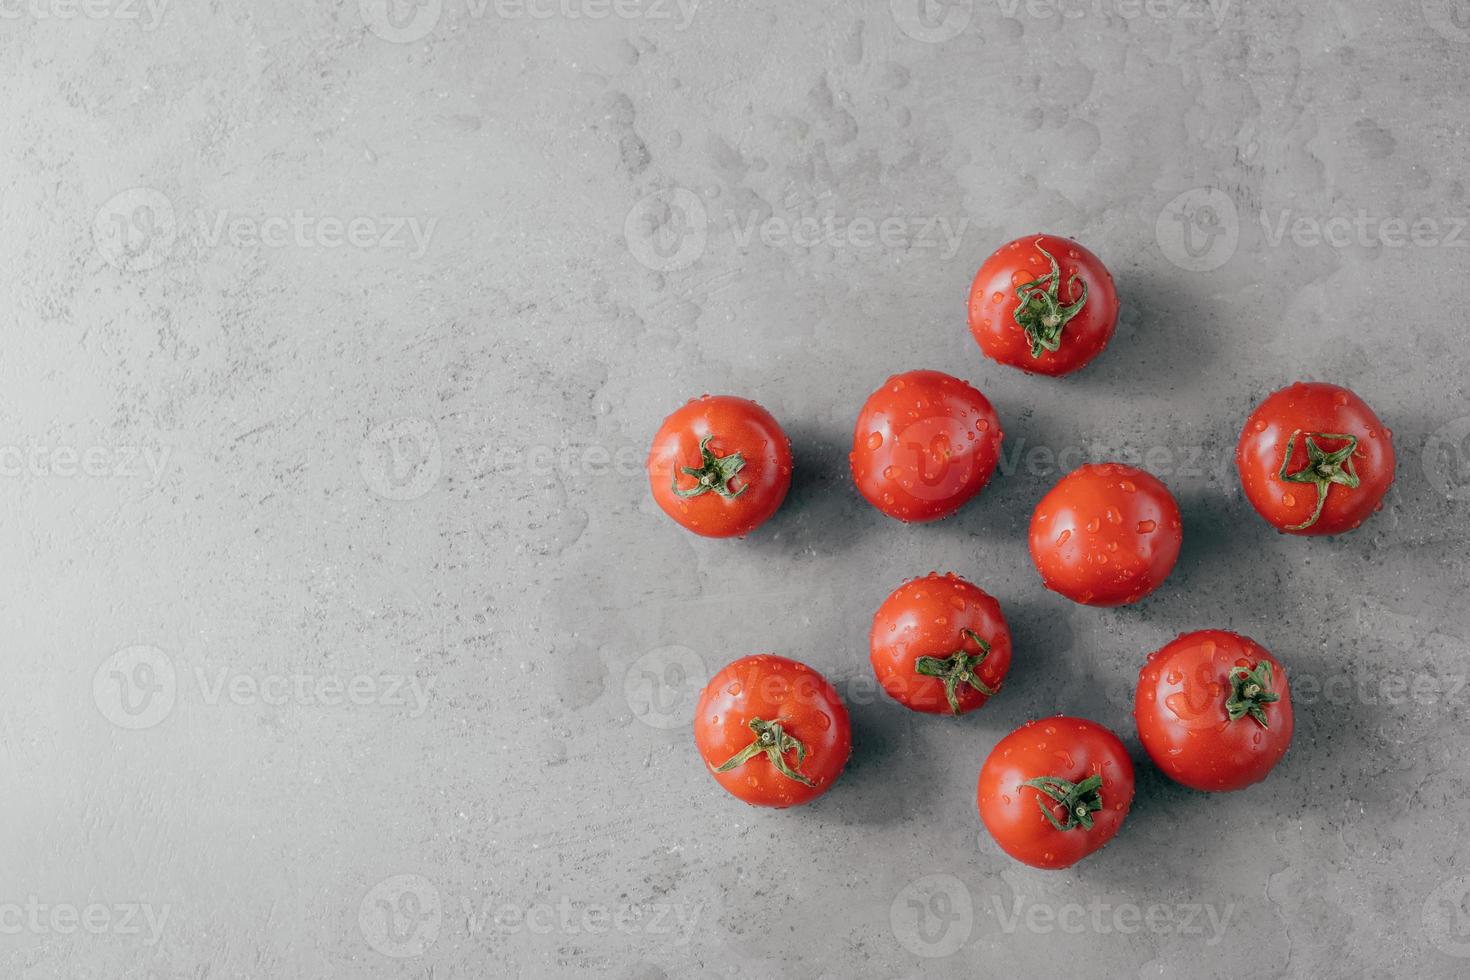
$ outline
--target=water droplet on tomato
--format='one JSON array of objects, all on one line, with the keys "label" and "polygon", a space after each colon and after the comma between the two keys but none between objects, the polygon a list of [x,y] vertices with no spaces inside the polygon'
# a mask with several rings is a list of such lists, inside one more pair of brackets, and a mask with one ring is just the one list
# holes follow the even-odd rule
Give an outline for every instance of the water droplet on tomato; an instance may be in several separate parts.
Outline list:
[{"label": "water droplet on tomato", "polygon": [[883,441],[883,437],[881,433],[877,431],[872,431],[867,438],[866,442],[868,450],[876,450],[882,447]]},{"label": "water droplet on tomato", "polygon": [[999,290],[992,293],[991,300],[995,303],[1001,303],[1005,298],[1005,294]]},{"label": "water droplet on tomato", "polygon": [[1127,493],[1132,493],[1136,492],[1137,487],[1132,481],[1126,480],[1121,480],[1118,485],[1119,489]]},{"label": "water droplet on tomato", "polygon": [[989,426],[989,421],[982,417],[976,419],[975,426],[976,430],[983,432],[988,430]]},{"label": "water droplet on tomato", "polygon": [[727,693],[732,696],[739,696],[742,691],[742,687],[739,681],[733,681],[726,688]]},{"label": "water droplet on tomato", "polygon": [[1114,525],[1120,524],[1122,520],[1122,517],[1119,511],[1115,508],[1109,507],[1106,512],[1106,517],[1109,522]]},{"label": "water droplet on tomato", "polygon": [[1100,528],[1100,520],[1094,516],[1086,525],[1086,530],[1090,533],[1096,533]]},{"label": "water droplet on tomato", "polygon": [[1137,526],[1137,532],[1141,534],[1145,534],[1153,532],[1157,526],[1156,521],[1146,519],[1139,522]]},{"label": "water droplet on tomato", "polygon": [[1064,529],[1056,540],[1056,546],[1063,546],[1069,539],[1072,533],[1070,529]]},{"label": "water droplet on tomato", "polygon": [[1296,498],[1293,493],[1288,492],[1283,494],[1281,501],[1284,506],[1290,507],[1296,504]]}]

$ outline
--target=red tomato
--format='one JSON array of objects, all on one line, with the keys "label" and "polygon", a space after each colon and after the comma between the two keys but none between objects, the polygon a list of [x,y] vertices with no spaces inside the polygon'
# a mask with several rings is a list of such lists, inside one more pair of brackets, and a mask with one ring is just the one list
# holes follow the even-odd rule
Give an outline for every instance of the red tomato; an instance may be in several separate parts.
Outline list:
[{"label": "red tomato", "polygon": [[1381,501],[1394,479],[1395,457],[1390,431],[1358,396],[1346,388],[1324,383],[1296,383],[1269,396],[1248,418],[1237,445],[1236,462],[1245,494],[1257,512],[1278,530],[1298,535],[1330,535],[1357,528],[1361,522],[1381,507]]},{"label": "red tomato", "polygon": [[951,515],[986,485],[998,461],[1003,434],[995,411],[983,394],[963,381],[940,372],[919,370],[893,376],[868,398],[857,420],[850,463],[859,492],[874,506],[887,515],[903,521],[930,521]]},{"label": "red tomato", "polygon": [[984,591],[953,574],[932,574],[903,584],[887,598],[875,615],[870,634],[870,660],[878,681],[891,697],[915,711],[958,715],[979,708],[998,691],[1010,665],[1012,641],[998,602]]},{"label": "red tomato", "polygon": [[1183,634],[1150,656],[1140,673],[1135,699],[1134,716],[1143,746],[1156,765],[1175,781],[1200,791],[1226,791],[1239,789],[1262,780],[1287,751],[1293,732],[1293,713],[1286,671],[1269,652],[1249,638],[1224,630],[1204,630]]},{"label": "red tomato", "polygon": [[674,520],[695,533],[710,537],[743,536],[763,523],[777,511],[789,489],[792,467],[789,439],[775,419],[759,404],[739,397],[706,395],[691,401],[665,419],[654,439],[646,465],[654,501]]},{"label": "red tomato", "polygon": [[968,317],[971,332],[987,358],[1033,373],[1062,376],[1085,366],[1102,351],[1113,335],[1118,317],[1118,300],[1112,276],[1097,256],[1073,240],[1049,235],[1032,235],[1008,243],[991,255],[979,269],[969,294]]},{"label": "red tomato", "polygon": [[1038,503],[1030,523],[1029,542],[1031,556],[1047,587],[1079,603],[1096,606],[1113,606],[1135,603],[1158,588],[1174,567],[1182,542],[1181,516],[1176,502],[1166,486],[1150,473],[1120,463],[1086,464],[1064,477]]},{"label": "red tomato", "polygon": [[1020,862],[1042,869],[1064,869],[1106,844],[1119,830],[1130,808],[1134,792],[1134,768],[1122,742],[1107,728],[1083,719],[1060,716],[1024,724],[997,743],[981,767],[977,790],[977,804],[983,823],[1002,850]]},{"label": "red tomato", "polygon": [[702,691],[693,726],[697,748],[717,782],[732,795],[753,805],[783,808],[808,803],[826,791],[842,771],[851,753],[850,718],[836,690],[821,674],[802,663],[771,654],[740,658],[719,671]]}]

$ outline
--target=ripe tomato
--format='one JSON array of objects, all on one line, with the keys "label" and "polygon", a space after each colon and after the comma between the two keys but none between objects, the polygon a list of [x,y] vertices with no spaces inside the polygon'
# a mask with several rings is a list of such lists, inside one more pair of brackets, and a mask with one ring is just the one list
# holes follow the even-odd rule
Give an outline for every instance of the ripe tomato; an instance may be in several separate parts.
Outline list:
[{"label": "ripe tomato", "polygon": [[696,711],[694,729],[696,745],[717,782],[732,795],[753,805],[783,808],[808,803],[826,791],[842,771],[851,753],[850,718],[838,693],[820,673],[799,662],[769,653],[736,660],[717,673],[703,690]]},{"label": "ripe tomato", "polygon": [[1166,486],[1152,474],[1123,464],[1085,464],[1063,478],[1037,504],[1030,523],[1029,542],[1031,556],[1047,587],[1079,603],[1096,606],[1114,606],[1136,602],[1158,588],[1174,567],[1182,542],[1181,516],[1176,502]]},{"label": "ripe tomato", "polygon": [[1033,373],[1062,376],[1083,367],[1099,354],[1111,339],[1117,322],[1118,300],[1112,276],[1097,256],[1073,240],[1050,235],[1032,235],[1005,244],[987,259],[974,278],[968,302],[968,318],[971,332],[987,358]]},{"label": "ripe tomato", "polygon": [[990,478],[998,461],[1003,434],[994,409],[982,393],[957,378],[935,371],[920,370],[892,376],[866,401],[856,423],[850,464],[859,492],[875,507],[887,515],[903,521],[929,521],[949,516],[980,491]]},{"label": "ripe tomato", "polygon": [[1118,832],[1130,807],[1134,792],[1134,769],[1123,743],[1110,730],[1089,720],[1060,716],[1024,724],[997,743],[980,770],[976,799],[982,822],[1003,851],[1023,863],[1042,869],[1064,869],[1106,844]]},{"label": "ripe tomato", "polygon": [[915,711],[958,715],[979,708],[998,691],[1010,665],[1012,641],[998,602],[984,591],[953,574],[933,574],[907,582],[891,593],[875,614],[870,634],[870,661],[879,682],[891,697]]},{"label": "ripe tomato", "polygon": [[1200,791],[1226,791],[1239,789],[1262,780],[1287,751],[1293,732],[1293,713],[1286,671],[1269,652],[1249,638],[1224,630],[1204,630],[1183,634],[1151,655],[1140,672],[1133,712],[1142,744],[1156,765],[1175,781]]},{"label": "ripe tomato", "polygon": [[1237,445],[1236,462],[1245,495],[1258,513],[1281,532],[1303,535],[1330,535],[1357,528],[1361,522],[1381,507],[1381,501],[1394,479],[1395,457],[1390,431],[1358,396],[1346,388],[1324,383],[1296,383],[1269,396],[1248,418]]},{"label": "ripe tomato", "polygon": [[792,463],[789,439],[775,419],[759,404],[739,397],[706,395],[692,400],[666,418],[656,434],[646,464],[654,500],[674,520],[695,533],[710,537],[743,536],[773,516],[786,496],[791,481]]}]

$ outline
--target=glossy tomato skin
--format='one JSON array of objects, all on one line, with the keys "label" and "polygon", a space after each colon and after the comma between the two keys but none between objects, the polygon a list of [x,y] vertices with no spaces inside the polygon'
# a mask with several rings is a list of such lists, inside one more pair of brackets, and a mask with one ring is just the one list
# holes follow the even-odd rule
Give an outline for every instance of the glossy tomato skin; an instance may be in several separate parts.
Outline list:
[{"label": "glossy tomato skin", "polygon": [[[757,403],[740,397],[706,395],[692,400],[666,418],[654,438],[646,465],[652,496],[663,511],[682,526],[702,536],[721,538],[745,535],[769,519],[783,503],[791,482],[792,459],[789,439],[773,416]],[[717,457],[730,457],[738,453],[743,464],[728,482],[729,497],[712,489],[691,497],[680,497],[673,486],[687,492],[699,485],[698,479],[682,471],[684,467],[699,468],[702,463],[701,442],[708,438],[707,449]]]},{"label": "glossy tomato skin", "polygon": [[[1001,247],[986,260],[977,273],[969,295],[968,316],[970,330],[987,358],[1031,373],[1055,376],[1064,375],[1084,367],[1104,349],[1114,333],[1118,316],[1118,299],[1112,276],[1097,256],[1075,241],[1052,235],[1039,234],[1017,239]],[[1033,358],[1033,345],[1014,315],[1021,302],[1017,288],[1049,275],[1052,267],[1046,253],[1056,259],[1061,278],[1056,287],[1058,303],[1070,304],[1081,298],[1082,283],[1086,283],[1087,297],[1080,310],[1062,327],[1057,351],[1043,350]]]},{"label": "glossy tomato skin", "polygon": [[939,371],[918,370],[892,376],[865,402],[856,424],[850,463],[856,485],[865,499],[884,514],[906,522],[929,522],[951,515],[986,486],[998,462],[1003,435],[998,417],[986,396],[965,382]]},{"label": "glossy tomato skin", "polygon": [[[1002,850],[1015,859],[1033,867],[1050,870],[1067,868],[1104,845],[1116,835],[1129,811],[1134,793],[1134,769],[1123,743],[1108,728],[1083,719],[1059,716],[1026,723],[998,742],[981,767],[977,789],[977,805],[983,823]],[[1026,782],[1040,777],[1057,777],[1079,784],[1093,775],[1101,776],[1100,796],[1101,808],[1091,814],[1092,827],[1075,826],[1059,831],[1043,814],[1037,802],[1046,802],[1059,822],[1065,822],[1060,805]]]},{"label": "glossy tomato skin", "polygon": [[[1233,791],[1262,780],[1287,752],[1295,725],[1287,673],[1278,660],[1256,642],[1237,633],[1221,630],[1203,630],[1184,634],[1150,655],[1140,673],[1135,699],[1134,715],[1142,745],[1159,769],[1179,783],[1201,791]],[[1231,672],[1236,666],[1254,671],[1262,662],[1270,665],[1271,689],[1279,700],[1259,705],[1266,722],[1264,726],[1248,713],[1231,721],[1227,706],[1233,691]]]},{"label": "glossy tomato skin", "polygon": [[[963,714],[982,706],[991,696],[968,682],[954,686],[959,712],[952,711],[942,677],[919,674],[916,665],[920,658],[950,658],[958,651],[984,656],[972,669],[974,677],[997,694],[1009,668],[1012,654],[1010,633],[998,602],[983,590],[951,573],[944,575],[933,573],[907,582],[891,593],[875,614],[870,633],[870,661],[878,681],[890,697],[913,710],[936,714]],[[965,633],[967,629],[990,645],[988,652]]]},{"label": "glossy tomato skin", "polygon": [[[1377,510],[1393,481],[1396,461],[1391,432],[1364,401],[1348,389],[1327,383],[1299,382],[1269,395],[1247,419],[1237,445],[1236,462],[1244,493],[1257,512],[1277,530],[1298,535],[1331,535],[1354,529]],[[1312,483],[1282,481],[1280,476],[1289,441],[1293,447],[1288,475],[1300,473],[1310,458],[1304,435],[1319,433],[1353,436],[1358,440],[1350,459],[1359,487],[1330,484],[1320,517],[1311,522],[1319,494]],[[1344,440],[1320,440],[1320,448],[1326,452],[1346,447]]]},{"label": "glossy tomato skin", "polygon": [[[716,781],[730,794],[752,805],[780,808],[807,804],[828,790],[845,767],[852,749],[849,714],[837,691],[819,672],[799,662],[770,653],[737,659],[718,672],[704,688],[696,708],[694,731],[697,748]],[[806,750],[805,761],[798,763],[795,750],[783,754],[788,767],[814,784],[810,786],[783,775],[766,755],[760,753],[725,773],[715,770],[751,744],[757,737],[749,725],[756,719],[781,722],[783,732],[803,744]]]},{"label": "glossy tomato skin", "polygon": [[1149,473],[1122,463],[1085,464],[1063,478],[1045,495],[1034,510],[1028,535],[1031,556],[1047,587],[1081,604],[1107,607],[1135,603],[1158,588],[1174,568],[1182,543],[1182,521],[1177,503],[1165,484]]}]

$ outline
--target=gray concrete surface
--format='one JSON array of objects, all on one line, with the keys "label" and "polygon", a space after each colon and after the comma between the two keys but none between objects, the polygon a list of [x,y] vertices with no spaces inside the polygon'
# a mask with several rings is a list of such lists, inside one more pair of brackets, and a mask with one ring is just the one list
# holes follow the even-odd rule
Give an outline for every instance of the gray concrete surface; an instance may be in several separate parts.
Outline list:
[{"label": "gray concrete surface", "polygon": [[[269,978],[1110,976],[1461,977],[1470,971],[1470,695],[1467,203],[1470,8],[1461,0],[1266,4],[1232,0],[885,0],[852,4],[651,0],[355,0],[323,4],[20,0],[0,3],[0,276],[7,345],[0,367],[6,698],[0,717],[0,975],[88,980]],[[1293,673],[1300,721],[1293,749],[1267,784],[1221,799],[1181,790],[1143,764],[1133,814],[1115,843],[1067,873],[1034,873],[984,839],[972,799],[980,759],[1022,720],[1062,709],[1117,727],[1143,762],[1128,719],[1131,682],[1146,651],[1204,625],[1241,629],[1276,651]],[[1300,376],[1349,384],[1393,427],[1401,470],[1382,514],[1341,540],[1291,540],[1268,531],[1243,502],[1227,459],[1241,420],[1263,394]],[[778,650],[826,671],[850,700],[857,746],[848,772],[823,800],[798,812],[751,811],[719,791],[696,758],[687,724],[700,677],[740,654]],[[1007,463],[980,499],[938,526],[899,527],[861,503],[845,474],[851,423],[865,395],[892,371],[943,368],[982,387],[1005,420]],[[1081,457],[1139,459],[1173,486],[1186,513],[1185,553],[1166,588],[1134,609],[1081,609],[1043,591],[1024,551],[1029,508]],[[1113,268],[1126,311],[1114,344],[1086,373],[1057,383],[985,363],[962,322],[967,285],[980,260],[1005,239],[1042,229],[1081,238]],[[662,415],[704,390],[756,397],[790,429],[798,470],[788,506],[746,542],[698,541],[667,522],[647,497],[641,458]],[[1002,696],[960,723],[909,714],[875,694],[865,659],[868,619],[891,587],[929,569],[957,570],[999,596],[1016,632],[1016,663]]]}]

